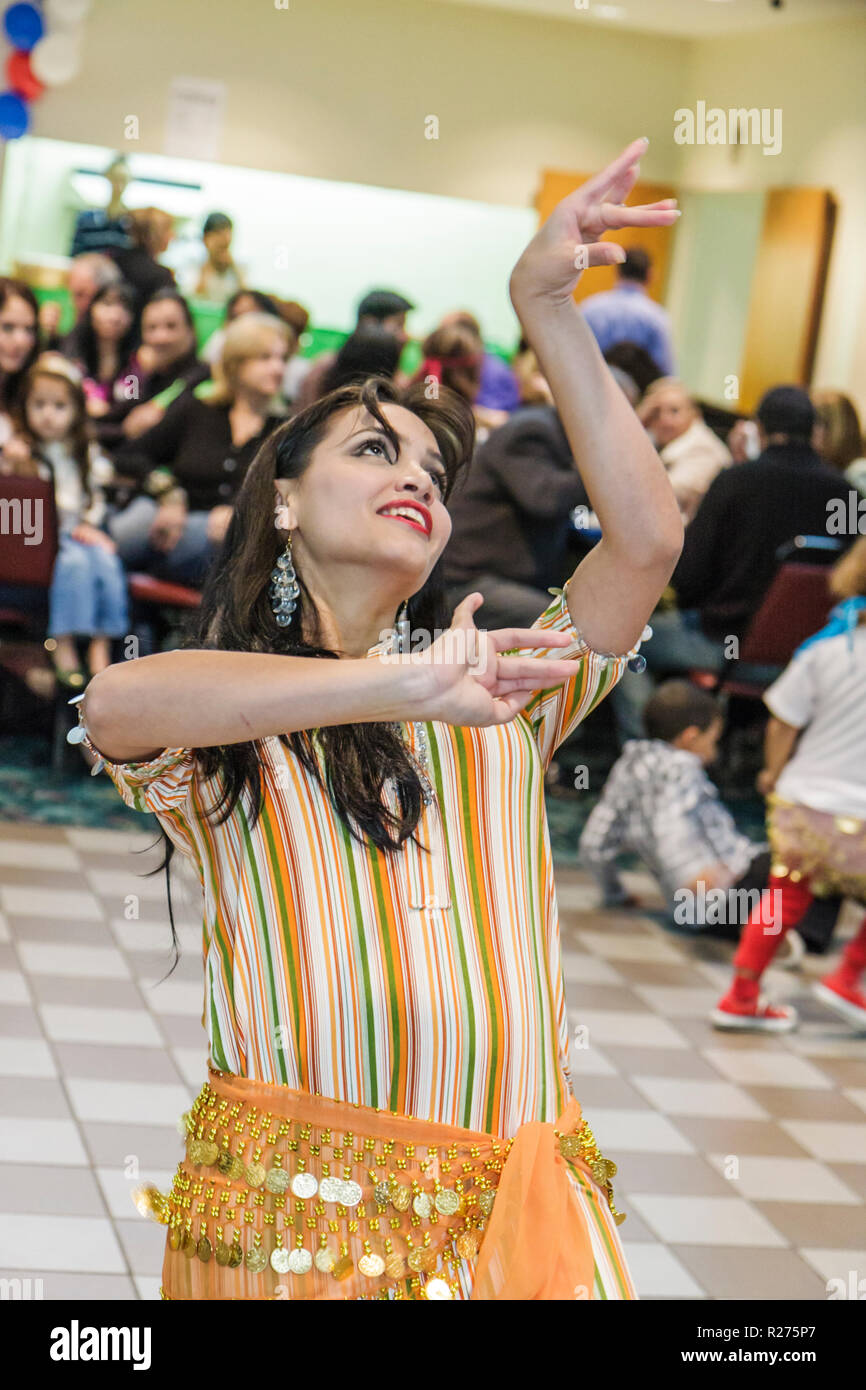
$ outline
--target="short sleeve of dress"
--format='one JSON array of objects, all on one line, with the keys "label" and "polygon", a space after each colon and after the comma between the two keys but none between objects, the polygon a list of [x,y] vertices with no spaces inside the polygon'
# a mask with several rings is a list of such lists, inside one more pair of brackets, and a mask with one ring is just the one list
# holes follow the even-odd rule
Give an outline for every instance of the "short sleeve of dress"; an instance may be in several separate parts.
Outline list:
[{"label": "short sleeve of dress", "polygon": [[598,653],[590,648],[572,622],[564,590],[550,590],[555,596],[548,608],[533,624],[533,628],[568,633],[572,640],[567,647],[539,647],[530,651],[521,648],[523,653],[539,658],[575,659],[575,675],[561,685],[540,689],[534,693],[521,714],[529,722],[540,751],[544,767],[548,768],[556,749],[613,688],[620,679],[633,652],[621,656]]}]

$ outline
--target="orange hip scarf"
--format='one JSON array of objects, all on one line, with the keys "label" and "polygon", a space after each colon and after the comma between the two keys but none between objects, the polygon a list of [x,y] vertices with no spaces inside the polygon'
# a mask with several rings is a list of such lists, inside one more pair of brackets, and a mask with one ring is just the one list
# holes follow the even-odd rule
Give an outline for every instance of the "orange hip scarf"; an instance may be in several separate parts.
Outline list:
[{"label": "orange hip scarf", "polygon": [[456,1272],[462,1260],[475,1260],[471,1299],[523,1300],[593,1298],[595,1262],[587,1223],[568,1166],[595,1182],[615,1216],[610,1181],[616,1167],[601,1157],[575,1099],[556,1123],[528,1122],[510,1140],[318,1096],[209,1069],[209,1079],[186,1116],[187,1148],[167,1196],[148,1186],[137,1194],[138,1205],[168,1227],[161,1296],[170,1299],[449,1299],[460,1295]]}]

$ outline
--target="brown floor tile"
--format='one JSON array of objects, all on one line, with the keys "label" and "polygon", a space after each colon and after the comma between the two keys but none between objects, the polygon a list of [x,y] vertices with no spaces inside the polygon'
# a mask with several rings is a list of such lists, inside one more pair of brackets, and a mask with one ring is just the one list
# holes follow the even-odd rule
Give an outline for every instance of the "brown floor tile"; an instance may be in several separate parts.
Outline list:
[{"label": "brown floor tile", "polygon": [[181,1079],[169,1053],[161,1049],[126,1046],[119,1050],[108,1045],[65,1042],[58,1051],[61,1074],[66,1077],[98,1079],[121,1079],[131,1082],[162,1082],[175,1084]]},{"label": "brown floor tile", "polygon": [[752,1203],[795,1248],[866,1249],[866,1207],[841,1204],[758,1201]]},{"label": "brown floor tile", "polygon": [[140,1010],[143,1006],[141,993],[133,981],[118,979],[87,979],[79,977],[44,975],[29,975],[29,981],[37,1002],[44,1005],[65,1005],[120,1009],[125,1008]]},{"label": "brown floor tile", "polygon": [[103,946],[114,944],[106,922],[70,919],[15,916],[7,914],[7,919],[12,937],[21,941],[58,942],[65,945],[78,944]]},{"label": "brown floor tile", "polygon": [[854,1123],[864,1123],[864,1112],[837,1091],[812,1088],[740,1085],[740,1089],[750,1096],[774,1117],[780,1119],[827,1120]]},{"label": "brown floor tile", "polygon": [[183,1142],[177,1130],[171,1126],[159,1127],[140,1125],[117,1125],[106,1122],[82,1121],[79,1126],[94,1164],[99,1167],[122,1168],[127,1156],[135,1155],[142,1171],[152,1168],[174,1171],[183,1154]]},{"label": "brown floor tile", "polygon": [[863,1060],[814,1056],[809,1056],[808,1060],[840,1088],[861,1088],[866,1087],[866,1047],[864,1047],[864,1055]]},{"label": "brown floor tile", "polygon": [[159,1024],[170,1046],[179,1047],[200,1047],[204,1051],[207,1044],[206,1035],[200,1019],[189,1015],[177,1015],[165,1014],[159,1016]]},{"label": "brown floor tile", "polygon": [[680,965],[663,962],[632,961],[617,959],[614,963],[618,971],[628,980],[637,985],[656,986],[668,986],[692,988],[706,988],[708,983],[705,977],[686,963]]},{"label": "brown floor tile", "polygon": [[0,835],[5,840],[44,841],[48,843],[52,842],[65,845],[67,844],[63,828],[41,825],[34,822],[21,822],[5,820],[0,820]]},{"label": "brown floor tile", "polygon": [[17,955],[14,944],[10,943],[0,944],[0,970],[19,971],[19,965]]},{"label": "brown floor tile", "polygon": [[42,1038],[43,1034],[39,1020],[31,1006],[19,1005],[0,1005],[0,1037],[15,1038]]},{"label": "brown floor tile", "polygon": [[61,890],[65,889],[78,892],[87,887],[81,873],[73,869],[53,869],[46,855],[46,862],[37,868],[29,865],[23,867],[4,865],[2,869],[2,883],[4,888],[16,887],[43,888],[54,890]]},{"label": "brown floor tile", "polygon": [[[51,1078],[43,1077],[13,1077],[1,1076],[0,1081],[0,1124],[4,1116],[48,1118],[73,1118],[60,1081]],[[2,1184],[0,1184],[0,1204],[2,1204]]]},{"label": "brown floor tile", "polygon": [[719,1080],[719,1074],[697,1051],[674,1048],[641,1048],[627,1045],[609,1044],[604,1048],[605,1054],[612,1064],[626,1076],[633,1074],[648,1076],[667,1076],[685,1080],[694,1079]]},{"label": "brown floor tile", "polygon": [[675,1126],[703,1153],[774,1155],[781,1157],[812,1157],[809,1153],[772,1121],[716,1119],[677,1116]]},{"label": "brown floor tile", "polygon": [[702,1156],[628,1153],[616,1156],[618,1170],[615,1182],[615,1192],[619,1186],[624,1194],[675,1194],[679,1196],[731,1196],[731,1185]]},{"label": "brown floor tile", "polygon": [[866,1164],[858,1163],[830,1163],[824,1162],[823,1166],[827,1168],[839,1177],[845,1184],[859,1195],[866,1201]]},{"label": "brown floor tile", "polygon": [[575,1094],[583,1108],[592,1108],[600,1112],[604,1108],[649,1110],[651,1108],[645,1097],[624,1078],[578,1074],[572,1077]]},{"label": "brown floor tile", "polygon": [[[669,1248],[712,1299],[729,1300],[826,1300],[825,1283],[795,1251],[675,1245]],[[712,1325],[711,1313],[706,1325]]]},{"label": "brown floor tile", "polygon": [[51,1214],[73,1216],[106,1216],[106,1209],[96,1178],[90,1169],[82,1167],[41,1166],[33,1164],[1,1164],[0,1169],[0,1210],[8,1213]]},{"label": "brown floor tile", "polygon": [[573,1010],[582,1008],[647,1013],[647,1006],[645,1002],[631,990],[621,986],[590,983],[584,984],[569,982],[566,990],[569,1008]]}]

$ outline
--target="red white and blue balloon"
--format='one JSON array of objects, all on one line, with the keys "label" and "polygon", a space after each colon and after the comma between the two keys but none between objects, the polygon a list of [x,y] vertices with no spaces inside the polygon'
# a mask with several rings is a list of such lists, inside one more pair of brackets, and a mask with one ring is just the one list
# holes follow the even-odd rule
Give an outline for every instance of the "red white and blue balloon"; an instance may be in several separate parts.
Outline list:
[{"label": "red white and blue balloon", "polygon": [[93,0],[34,0],[33,3],[14,3],[7,6],[3,15],[3,31],[13,51],[6,58],[5,70],[8,89],[0,93],[0,138],[10,140],[26,134],[30,125],[29,103],[36,101],[47,87],[61,85],[75,77],[80,69],[83,26]]}]

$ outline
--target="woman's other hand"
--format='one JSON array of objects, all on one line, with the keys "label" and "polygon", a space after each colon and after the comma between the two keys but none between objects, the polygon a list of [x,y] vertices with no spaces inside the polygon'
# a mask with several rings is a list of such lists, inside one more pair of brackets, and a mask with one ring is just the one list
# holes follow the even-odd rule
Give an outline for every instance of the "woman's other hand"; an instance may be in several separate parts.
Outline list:
[{"label": "woman's other hand", "polygon": [[178,544],[186,525],[188,513],[186,507],[176,503],[168,503],[159,506],[150,527],[149,538],[154,548],[164,553],[170,552]]}]

